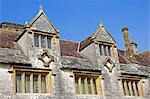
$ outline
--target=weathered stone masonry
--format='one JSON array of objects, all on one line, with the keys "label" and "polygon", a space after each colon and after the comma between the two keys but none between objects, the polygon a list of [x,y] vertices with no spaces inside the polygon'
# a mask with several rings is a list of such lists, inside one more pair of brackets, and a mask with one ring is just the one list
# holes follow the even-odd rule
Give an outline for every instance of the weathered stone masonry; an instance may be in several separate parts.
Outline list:
[{"label": "weathered stone masonry", "polygon": [[137,44],[130,42],[129,32],[127,27],[123,28],[126,50],[124,51],[117,49],[116,45],[116,41],[114,39],[102,23],[98,27],[94,33],[84,40],[80,42],[75,42],[64,40],[60,40],[59,37],[60,33],[59,32],[48,18],[41,7],[38,13],[31,21],[24,25],[17,24],[4,22],[0,23],[0,99],[150,99],[150,50],[142,53],[137,53]]}]

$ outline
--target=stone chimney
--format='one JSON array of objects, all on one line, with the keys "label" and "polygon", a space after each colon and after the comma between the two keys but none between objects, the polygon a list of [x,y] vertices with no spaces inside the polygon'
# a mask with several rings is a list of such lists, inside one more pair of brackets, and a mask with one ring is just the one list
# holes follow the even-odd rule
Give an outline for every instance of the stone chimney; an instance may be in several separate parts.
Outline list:
[{"label": "stone chimney", "polygon": [[128,27],[124,27],[122,30],[124,37],[124,38],[126,49],[130,48],[130,39],[128,31]]},{"label": "stone chimney", "polygon": [[[125,56],[133,62],[135,62],[135,55],[134,51],[132,47],[133,47],[133,45],[130,41],[129,32],[128,31],[128,27],[124,27],[122,30],[124,37],[125,45],[126,49],[125,52]],[[131,45],[132,45],[132,46],[131,47]]]},{"label": "stone chimney", "polygon": [[138,52],[137,43],[132,41],[130,44],[130,45],[132,49],[134,54],[137,54]]}]

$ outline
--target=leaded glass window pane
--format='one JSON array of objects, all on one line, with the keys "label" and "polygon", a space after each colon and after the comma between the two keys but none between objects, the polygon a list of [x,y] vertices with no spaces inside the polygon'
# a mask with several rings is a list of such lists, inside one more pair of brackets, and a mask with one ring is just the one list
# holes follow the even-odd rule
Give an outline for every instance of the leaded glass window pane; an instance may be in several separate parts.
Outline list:
[{"label": "leaded glass window pane", "polygon": [[102,45],[99,45],[100,53],[101,56],[102,54]]},{"label": "leaded glass window pane", "polygon": [[25,93],[30,93],[30,74],[25,74]]},{"label": "leaded glass window pane", "polygon": [[51,38],[49,36],[47,39],[48,44],[48,48],[51,48]]},{"label": "leaded glass window pane", "polygon": [[36,47],[39,47],[39,36],[35,34],[34,37],[34,43]]},{"label": "leaded glass window pane", "polygon": [[111,50],[109,45],[108,48],[108,55],[111,56]]},{"label": "leaded glass window pane", "polygon": [[85,87],[84,78],[81,78],[81,79],[82,90],[83,94],[87,94],[86,93]]},{"label": "leaded glass window pane", "polygon": [[90,82],[90,78],[87,79],[88,90],[89,92],[87,93],[92,94],[92,91]]},{"label": "leaded glass window pane", "polygon": [[41,77],[41,82],[42,86],[41,84],[42,89],[42,93],[46,93],[46,77],[47,76],[43,75]]},{"label": "leaded glass window pane", "polygon": [[107,56],[106,46],[104,44],[104,55]]},{"label": "leaded glass window pane", "polygon": [[21,74],[16,74],[16,92],[21,93],[22,91],[22,83]]},{"label": "leaded glass window pane", "polygon": [[41,39],[41,46],[42,48],[46,48],[46,36],[43,36],[42,34]]},{"label": "leaded glass window pane", "polygon": [[38,93],[38,75],[33,75],[33,91],[34,93]]}]

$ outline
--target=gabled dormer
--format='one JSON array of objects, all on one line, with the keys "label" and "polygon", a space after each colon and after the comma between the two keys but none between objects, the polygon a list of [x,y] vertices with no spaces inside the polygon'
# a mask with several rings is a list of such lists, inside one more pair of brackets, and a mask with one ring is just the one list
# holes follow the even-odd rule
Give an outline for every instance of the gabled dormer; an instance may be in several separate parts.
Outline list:
[{"label": "gabled dormer", "polygon": [[27,30],[29,30],[29,32],[32,32],[34,39],[34,46],[37,47],[42,48],[46,48],[51,49],[52,45],[52,39],[58,38],[59,34],[58,30],[55,27],[52,23],[48,18],[44,12],[41,4],[40,7],[38,14],[30,21],[30,22],[26,24]]},{"label": "gabled dormer", "polygon": [[97,41],[104,42],[108,43],[115,44],[116,42],[114,39],[107,30],[104,26],[102,22],[99,24],[99,26],[96,31],[93,35],[95,37]]},{"label": "gabled dormer", "polygon": [[94,39],[95,43],[99,45],[99,54],[102,56],[114,56],[114,52],[113,49],[116,45],[116,41],[114,39],[107,30],[104,26],[103,23],[100,23],[99,27],[98,28],[94,34],[93,34],[95,37],[94,36],[95,40]]},{"label": "gabled dormer", "polygon": [[50,33],[54,33],[54,34],[58,33],[58,31],[47,16],[46,15],[43,10],[42,5],[40,5],[39,11],[37,15],[29,22],[26,24],[26,28],[27,27],[33,30],[37,30]]},{"label": "gabled dormer", "polygon": [[56,59],[59,59],[60,53],[59,35],[59,33],[58,31],[52,23],[48,18],[44,12],[42,7],[41,5],[38,14],[29,22],[25,24],[25,31],[20,36],[17,41],[22,48],[25,54],[29,59],[32,65],[38,67],[47,67],[52,66],[51,63],[55,62]]},{"label": "gabled dormer", "polygon": [[81,42],[80,45],[79,51],[84,55],[90,59],[93,63],[93,64],[97,66],[100,65],[105,65],[108,60],[113,62],[115,62],[113,63],[118,62],[118,56],[116,46],[116,42],[112,36],[110,34],[104,26],[103,23],[100,23],[96,31],[97,32],[95,32],[90,36],[86,39]]}]

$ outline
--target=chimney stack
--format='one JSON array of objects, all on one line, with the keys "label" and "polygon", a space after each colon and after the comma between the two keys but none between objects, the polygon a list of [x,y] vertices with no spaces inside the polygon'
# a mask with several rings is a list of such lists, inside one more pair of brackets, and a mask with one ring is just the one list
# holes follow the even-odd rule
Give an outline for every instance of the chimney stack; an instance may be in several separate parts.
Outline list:
[{"label": "chimney stack", "polygon": [[131,46],[130,37],[129,36],[128,27],[124,27],[122,30],[124,37],[125,45],[126,47],[125,56],[133,62],[135,62],[135,54],[133,48]]},{"label": "chimney stack", "polygon": [[124,37],[125,44],[126,48],[126,50],[130,48],[130,39],[128,31],[128,27],[124,27],[122,30]]},{"label": "chimney stack", "polygon": [[138,48],[136,47],[138,47],[137,43],[132,41],[130,44],[132,49],[135,55],[136,54],[138,53]]}]

